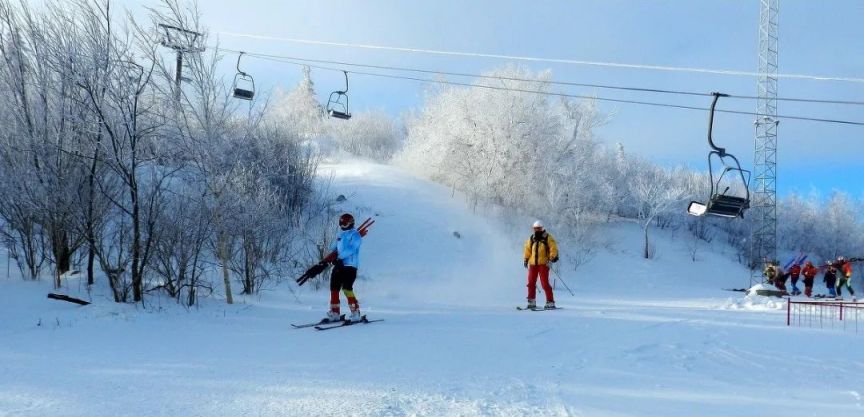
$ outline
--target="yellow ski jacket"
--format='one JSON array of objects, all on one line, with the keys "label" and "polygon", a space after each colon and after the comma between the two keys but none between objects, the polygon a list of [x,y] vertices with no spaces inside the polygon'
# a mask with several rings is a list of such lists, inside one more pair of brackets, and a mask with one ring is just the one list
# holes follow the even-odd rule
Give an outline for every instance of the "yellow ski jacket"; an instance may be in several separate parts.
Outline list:
[{"label": "yellow ski jacket", "polygon": [[540,238],[537,238],[533,233],[525,243],[524,248],[524,259],[527,260],[530,265],[545,265],[549,263],[549,260],[558,257],[558,251],[557,244],[552,235],[544,231]]}]

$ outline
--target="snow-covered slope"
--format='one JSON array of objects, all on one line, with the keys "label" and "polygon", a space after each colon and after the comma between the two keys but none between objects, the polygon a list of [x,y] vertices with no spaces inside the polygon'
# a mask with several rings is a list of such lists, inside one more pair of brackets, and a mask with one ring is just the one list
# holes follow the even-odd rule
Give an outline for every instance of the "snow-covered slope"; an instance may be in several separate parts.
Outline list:
[{"label": "snow-covered slope", "polygon": [[[82,307],[45,299],[51,283],[0,279],[0,416],[638,416],[864,416],[864,363],[861,358],[864,332],[787,328],[781,304],[720,289],[745,286],[747,272],[733,261],[720,241],[700,250],[697,262],[691,262],[685,233],[651,231],[658,255],[652,260],[640,259],[642,231],[634,224],[615,223],[599,231],[604,245],[590,261],[575,271],[565,263],[560,271],[577,295],[572,297],[559,287],[556,297],[563,310],[547,312],[517,312],[514,307],[525,300],[521,247],[532,219],[524,219],[524,229],[510,230],[492,216],[473,212],[446,188],[417,179],[394,168],[361,162],[322,166],[322,175],[333,177],[332,191],[348,197],[341,208],[360,218],[375,216],[376,224],[364,240],[360,280],[355,287],[366,314],[386,321],[325,332],[290,328],[289,324],[319,319],[327,306],[327,294],[304,287],[294,293],[287,284],[229,307],[214,299],[189,312],[154,296],[147,308],[114,304],[96,291],[93,305]],[[76,293],[80,286],[69,278],[67,291]]]},{"label": "snow-covered slope", "polygon": [[360,280],[356,287],[358,293],[371,302],[412,306],[437,305],[488,306],[515,303],[514,299],[507,300],[507,294],[521,293],[521,242],[514,241],[497,229],[494,218],[472,213],[461,199],[451,197],[450,189],[407,175],[395,168],[362,163],[323,166],[321,175],[333,177],[332,193],[345,195],[348,199],[338,208],[353,213],[358,220],[372,216],[376,221],[363,245],[361,257]]},{"label": "snow-covered slope", "polygon": [[[408,175],[393,167],[356,162],[322,166],[322,175],[333,178],[332,192],[348,197],[338,208],[355,214],[358,219],[374,217],[376,222],[364,243],[358,291],[371,301],[410,306],[414,304],[454,305],[476,307],[511,307],[524,301],[525,288],[522,250],[534,219],[522,219],[519,229],[515,230],[481,209],[473,212],[464,200],[445,187]],[[642,260],[642,232],[639,225],[631,223],[613,223],[599,231],[597,239],[604,248],[597,248],[590,262],[574,271],[566,255],[571,249],[565,239],[558,237],[564,260],[557,268],[567,283],[575,285],[581,294],[604,298],[645,298],[659,295],[663,300],[717,295],[719,288],[747,286],[749,271],[733,262],[726,246],[719,242],[709,245],[702,242],[697,254],[698,263],[690,261],[689,245],[691,241],[684,232],[650,231],[657,255],[651,260]]]}]

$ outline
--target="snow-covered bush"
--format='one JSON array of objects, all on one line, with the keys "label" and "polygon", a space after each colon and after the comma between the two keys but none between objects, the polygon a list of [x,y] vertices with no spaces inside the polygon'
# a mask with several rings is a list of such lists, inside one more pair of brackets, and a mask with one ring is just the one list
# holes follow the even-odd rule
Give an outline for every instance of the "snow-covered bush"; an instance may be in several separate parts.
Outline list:
[{"label": "snow-covered bush", "polygon": [[330,134],[341,149],[355,155],[364,157],[379,161],[389,161],[402,144],[402,133],[399,127],[391,117],[382,111],[355,113],[350,120],[330,119]]},{"label": "snow-covered bush", "polygon": [[317,98],[309,67],[303,67],[303,77],[296,87],[287,92],[278,91],[268,107],[265,118],[268,123],[280,125],[309,143],[313,143],[316,150],[324,155],[331,155],[338,149],[356,155],[380,161],[388,161],[401,146],[402,134],[401,130],[392,117],[381,111],[355,112],[350,120],[333,119],[328,117],[325,110]]},{"label": "snow-covered bush", "polygon": [[298,85],[290,91],[278,90],[268,108],[266,116],[267,120],[273,123],[281,124],[301,138],[307,140],[317,140],[324,136],[327,130],[326,120],[327,116],[323,107],[318,101],[315,91],[310,68],[303,66],[303,77]]},{"label": "snow-covered bush", "polygon": [[594,142],[592,129],[603,122],[590,103],[551,99],[543,94],[497,89],[501,87],[517,90],[548,92],[551,72],[535,73],[516,67],[508,67],[485,74],[499,79],[484,78],[476,81],[474,88],[444,87],[432,93],[421,112],[408,119],[405,146],[397,158],[399,164],[467,193],[475,204],[484,201],[506,207],[516,207],[527,211],[566,212],[566,216],[577,216],[590,207],[597,207],[602,199],[599,188],[603,175],[597,175],[599,165],[608,160]]}]

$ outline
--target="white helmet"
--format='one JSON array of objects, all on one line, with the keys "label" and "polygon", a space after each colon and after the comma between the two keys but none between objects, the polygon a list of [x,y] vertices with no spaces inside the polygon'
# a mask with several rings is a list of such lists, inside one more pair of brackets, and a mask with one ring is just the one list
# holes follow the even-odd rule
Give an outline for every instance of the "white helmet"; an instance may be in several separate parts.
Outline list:
[{"label": "white helmet", "polygon": [[540,220],[538,220],[534,222],[532,227],[534,228],[538,228],[542,229],[544,227]]}]

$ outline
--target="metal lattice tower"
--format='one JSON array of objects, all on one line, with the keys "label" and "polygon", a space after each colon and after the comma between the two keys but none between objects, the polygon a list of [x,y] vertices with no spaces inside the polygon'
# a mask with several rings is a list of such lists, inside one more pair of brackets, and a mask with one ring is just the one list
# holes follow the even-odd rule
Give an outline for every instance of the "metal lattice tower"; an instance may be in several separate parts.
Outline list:
[{"label": "metal lattice tower", "polygon": [[777,115],[779,11],[779,0],[761,0],[759,35],[759,44],[757,117],[755,123],[754,185],[752,206],[753,226],[751,238],[751,285],[763,282],[762,269],[765,261],[776,259],[777,251],[776,174],[776,160],[778,124]]}]

